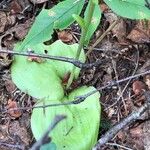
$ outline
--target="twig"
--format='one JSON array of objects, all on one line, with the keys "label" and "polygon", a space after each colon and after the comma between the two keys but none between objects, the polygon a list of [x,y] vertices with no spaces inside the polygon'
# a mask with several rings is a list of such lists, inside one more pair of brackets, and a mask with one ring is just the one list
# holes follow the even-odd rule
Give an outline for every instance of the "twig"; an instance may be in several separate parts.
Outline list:
[{"label": "twig", "polygon": [[[125,91],[132,79],[131,79],[129,80],[128,81],[126,85],[125,85],[122,91],[117,99],[113,104],[106,108],[104,109],[107,110],[117,104],[120,99],[124,93]],[[137,59],[134,71],[133,70],[132,76],[135,75],[136,72],[138,67],[139,55],[139,50],[137,54]]]},{"label": "twig", "polygon": [[127,147],[120,145],[116,143],[106,143],[106,145],[115,146],[122,148],[126,150],[134,150]]},{"label": "twig", "polygon": [[91,68],[95,66],[95,67],[105,62],[106,61],[98,60],[97,62],[91,63],[84,63],[78,60],[71,58],[59,56],[55,56],[44,54],[40,54],[28,52],[19,52],[8,50],[4,50],[0,49],[0,53],[5,53],[14,55],[25,56],[30,57],[28,56],[33,57],[35,57],[48,59],[60,61],[67,62],[72,64],[77,67],[82,68]]},{"label": "twig", "polygon": [[[98,140],[98,142],[92,150],[96,150],[100,149],[100,147],[107,143],[110,139],[111,139],[122,129],[127,125],[134,122],[135,121],[140,118],[141,115],[146,111],[149,106],[150,103],[145,103],[147,104],[143,104],[145,105],[141,107],[137,110],[133,112],[127,117],[123,120],[113,127],[104,135]],[[145,92],[145,96],[148,102],[150,102],[150,92]]]},{"label": "twig", "polygon": [[114,86],[120,83],[127,81],[131,79],[137,78],[137,77],[145,75],[150,73],[150,70],[148,70],[148,71],[140,73],[141,74],[137,74],[133,76],[130,76],[126,78],[116,81],[112,81],[109,83],[108,84],[108,85],[101,87],[86,94],[82,96],[79,96],[78,99],[80,99],[81,97],[82,101],[88,97],[88,96],[92,95],[98,91],[101,91],[103,89]]},{"label": "twig", "polygon": [[[121,99],[122,100],[125,111],[126,113],[127,111],[127,110],[124,99],[123,95],[120,95],[121,93],[121,89],[120,84],[117,84],[118,88],[118,91]],[[119,79],[116,67],[116,63],[114,59],[112,57],[112,64],[115,74],[116,79],[118,82]],[[119,117],[119,116],[118,115],[118,117]]]},{"label": "twig", "polygon": [[30,150],[39,150],[39,149],[41,146],[42,145],[46,144],[49,139],[49,134],[56,126],[59,122],[66,118],[66,116],[62,115],[59,115],[55,116],[55,117],[52,123],[51,123],[46,131],[40,139],[34,144]]},{"label": "twig", "polygon": [[111,24],[113,25],[110,25],[108,29],[101,35],[91,47],[89,47],[89,49],[86,54],[87,57],[91,52],[92,52],[93,48],[97,46],[103,39],[108,33],[109,32],[113,29],[118,22],[118,20],[115,21]]},{"label": "twig", "polygon": [[[15,110],[24,110],[36,108],[40,108],[44,109],[42,108],[53,107],[60,106],[69,105],[78,104],[82,102],[88,97],[94,94],[98,91],[100,91],[104,89],[109,88],[118,84],[119,83],[121,83],[135,78],[139,77],[143,75],[149,74],[150,72],[150,70],[148,70],[148,71],[140,73],[141,74],[137,74],[133,76],[130,76],[126,78],[116,81],[112,81],[106,85],[101,87],[86,94],[79,96],[75,97],[75,99],[71,101],[68,102],[58,103],[41,106],[25,107],[21,107],[17,108],[9,109],[9,111]],[[4,109],[6,110],[1,110],[0,112],[4,113],[8,112],[8,110]]]},{"label": "twig", "polygon": [[11,148],[15,148],[14,149],[16,148],[22,150],[24,150],[24,146],[19,145],[11,144],[5,142],[1,142],[0,140],[0,145],[3,146],[4,146]]}]

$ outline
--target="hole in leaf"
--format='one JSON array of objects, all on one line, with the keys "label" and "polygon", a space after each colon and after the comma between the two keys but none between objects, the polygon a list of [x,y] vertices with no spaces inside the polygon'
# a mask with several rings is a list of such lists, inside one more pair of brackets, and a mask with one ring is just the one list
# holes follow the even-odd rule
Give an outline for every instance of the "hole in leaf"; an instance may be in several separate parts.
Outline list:
[{"label": "hole in leaf", "polygon": [[46,45],[51,45],[53,43],[57,40],[58,40],[58,36],[56,31],[54,29],[53,35],[52,33],[52,38],[42,43]]},{"label": "hole in leaf", "polygon": [[43,53],[48,54],[48,51],[46,50],[43,51],[45,52]]}]

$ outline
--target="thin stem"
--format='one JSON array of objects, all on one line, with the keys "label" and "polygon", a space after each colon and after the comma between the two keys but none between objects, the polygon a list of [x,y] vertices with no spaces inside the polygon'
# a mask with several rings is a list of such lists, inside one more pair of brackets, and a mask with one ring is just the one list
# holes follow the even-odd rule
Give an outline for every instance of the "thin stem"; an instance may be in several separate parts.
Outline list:
[{"label": "thin stem", "polygon": [[101,35],[91,47],[90,46],[88,52],[87,50],[86,56],[87,56],[91,53],[94,48],[95,47],[99,44],[110,31],[115,27],[118,22],[118,20],[117,20],[113,22],[105,32]]},{"label": "thin stem", "polygon": [[[14,55],[23,56],[30,57],[34,57],[46,59],[56,60],[59,61],[66,62],[70,63],[79,68],[92,68],[94,65],[95,67],[103,63],[105,63],[105,61],[99,60],[97,62],[91,63],[84,63],[78,60],[72,58],[60,56],[55,56],[44,54],[40,54],[28,52],[19,52],[10,50],[6,50],[0,49],[0,53],[4,53]],[[108,61],[107,59],[106,61]]]},{"label": "thin stem", "polygon": [[[85,26],[86,27],[82,28],[81,36],[77,52],[75,59],[78,60],[79,60],[79,59],[81,52],[81,51],[83,47],[85,42],[85,38],[90,24],[92,19],[93,14],[95,6],[95,5],[92,0],[90,0],[89,3],[90,3],[89,5],[89,9],[86,20],[85,19],[84,17],[85,25]],[[67,90],[70,86],[72,82],[74,77],[74,73],[76,68],[74,65],[70,76],[70,77],[68,81],[68,83],[66,87]]]}]

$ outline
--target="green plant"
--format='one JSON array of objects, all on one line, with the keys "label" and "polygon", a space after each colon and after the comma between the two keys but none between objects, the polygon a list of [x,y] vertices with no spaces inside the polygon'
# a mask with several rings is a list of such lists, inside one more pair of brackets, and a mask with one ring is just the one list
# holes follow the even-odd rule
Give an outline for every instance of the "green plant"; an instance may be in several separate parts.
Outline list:
[{"label": "green plant", "polygon": [[150,8],[148,3],[150,3],[150,1],[148,0],[104,0],[104,1],[116,14],[121,16],[124,17],[132,19],[150,19]]},{"label": "green plant", "polygon": [[[77,59],[84,63],[86,59],[83,49],[83,46],[88,44],[91,37],[99,24],[101,16],[101,12],[98,4],[98,0],[89,0],[83,19],[80,15],[85,0],[65,0],[49,10],[43,9],[37,17],[34,23],[24,41],[17,44],[14,49],[20,52],[27,52],[28,48],[38,54],[45,54],[55,56],[63,56]],[[49,149],[64,149],[68,150],[72,149],[85,150],[91,149],[96,142],[99,128],[101,107],[100,108],[99,99],[100,95],[98,92],[93,95],[89,96],[84,102],[73,105],[66,105],[58,107],[48,107],[41,109],[33,109],[31,117],[31,127],[33,134],[37,140],[40,138],[52,120],[53,117],[58,114],[65,114],[68,118],[60,123],[50,134],[53,144],[48,144],[41,148],[42,150]],[[78,78],[80,69],[67,62],[62,62],[40,58],[35,59],[31,57],[26,58],[26,57],[15,56],[11,69],[12,79],[17,86],[19,88],[24,92],[38,99],[35,106],[42,106],[57,103],[69,102],[75,99],[76,96],[83,95],[93,90],[95,88],[84,86],[74,90],[70,93],[66,94],[66,88],[62,81],[65,76],[71,73],[67,86],[69,88],[73,80]],[[112,10],[121,16],[134,19],[145,19],[150,18],[150,12],[144,0],[114,0],[104,0]],[[43,42],[50,40],[54,29],[64,29],[76,20],[81,28],[81,36],[79,44],[67,45],[59,40],[50,45],[44,45]]]},{"label": "green plant", "polygon": [[[36,19],[31,29],[23,42],[16,44],[15,49],[20,52],[27,52],[27,50],[31,50],[38,54],[45,54],[55,56],[63,56],[71,58],[75,58],[81,61],[81,62],[85,62],[85,55],[83,49],[82,50],[83,45],[88,43],[90,38],[96,29],[99,23],[100,19],[100,10],[98,5],[98,1],[91,0],[89,4],[85,13],[85,17],[81,18],[79,15],[84,4],[84,0],[76,1],[78,0],[67,0],[60,3],[56,6],[49,10],[43,9]],[[79,104],[73,105],[67,105],[59,107],[49,107],[42,109],[33,109],[31,117],[31,127],[33,134],[37,140],[39,139],[47,128],[50,123],[55,115],[59,114],[63,114],[67,116],[67,119],[61,122],[50,134],[52,138],[52,142],[56,143],[57,149],[73,149],[84,150],[91,149],[96,142],[99,128],[100,119],[100,115],[99,92],[89,97],[83,102]],[[13,63],[11,67],[11,71],[12,79],[17,86],[19,88],[24,92],[38,99],[35,105],[36,106],[42,105],[41,106],[55,103],[59,103],[68,102],[74,100],[76,96],[84,94],[94,89],[94,87],[88,87],[84,86],[77,89],[66,95],[65,89],[65,85],[63,85],[62,80],[66,74],[71,73],[73,76],[72,80],[77,79],[79,75],[80,69],[76,67],[69,63],[56,61],[57,60],[49,60],[41,58],[35,60],[34,58],[28,57],[22,57],[16,56]],[[47,46],[42,43],[50,39],[54,29],[63,29],[70,25],[75,19],[78,21],[81,26],[82,30],[84,30],[84,35],[80,43],[78,44],[69,45],[65,44],[59,40],[50,45]],[[95,6],[92,10],[92,14],[88,13],[91,4]],[[46,145],[51,148],[51,145]],[[94,25],[89,26],[90,23]],[[93,22],[92,17],[94,20]]]}]

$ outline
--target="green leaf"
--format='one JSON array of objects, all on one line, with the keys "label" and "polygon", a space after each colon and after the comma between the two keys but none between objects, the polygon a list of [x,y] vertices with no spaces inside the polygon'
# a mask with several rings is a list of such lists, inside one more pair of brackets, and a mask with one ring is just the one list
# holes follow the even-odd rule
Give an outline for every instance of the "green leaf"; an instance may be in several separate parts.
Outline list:
[{"label": "green leaf", "polygon": [[105,2],[116,14],[126,18],[135,19],[150,19],[150,9],[149,9],[144,5],[146,5],[146,1],[144,0],[104,0]]},{"label": "green leaf", "polygon": [[[42,63],[32,62],[29,61],[26,57],[22,57],[16,56],[11,68],[11,75],[13,81],[20,90],[36,98],[46,98],[51,97],[54,99],[62,98],[64,94],[63,89],[61,85],[61,81],[54,71],[50,68],[50,66],[47,62],[47,61]],[[53,92],[50,91],[54,90],[53,91]]]},{"label": "green leaf", "polygon": [[71,16],[74,14],[79,15],[83,7],[84,3],[85,0],[66,0],[63,2],[59,3],[59,7],[55,8],[57,7],[54,7],[53,11],[57,14],[63,15],[54,23],[54,28],[57,29],[64,29],[70,25],[70,24],[74,22],[74,18]]},{"label": "green leaf", "polygon": [[93,0],[91,1],[95,4],[98,4],[98,0]]},{"label": "green leaf", "polygon": [[71,24],[72,22],[73,24],[74,19],[72,16],[72,14],[80,14],[81,11],[84,3],[84,0],[66,0],[62,2],[61,2],[57,5],[53,7],[53,8],[49,10],[45,9],[42,10],[38,16],[37,16],[35,21],[28,34],[22,44],[20,48],[20,50],[25,49],[23,48],[27,45],[34,45],[38,43],[46,41],[50,39],[54,28],[57,29],[61,29],[65,28]]},{"label": "green leaf", "polygon": [[[88,44],[91,37],[97,28],[100,22],[101,16],[101,11],[99,5],[96,5],[95,3],[95,8],[93,14],[91,23],[88,29],[87,34],[85,40],[85,44],[87,45]],[[90,2],[87,7],[84,16],[85,14],[85,17],[86,19],[89,11],[89,6]]]},{"label": "green leaf", "polygon": [[52,142],[51,143],[45,144],[41,146],[40,150],[56,150],[57,148],[56,144]]},{"label": "green leaf", "polygon": [[[74,44],[70,45],[65,44],[59,40],[55,42],[52,45],[47,47],[48,53],[49,55],[58,56],[62,56],[66,57],[73,58],[75,59],[77,51],[79,45],[78,44]],[[53,66],[54,69],[57,74],[60,78],[63,78],[68,72],[72,72],[73,65],[69,63],[64,62],[55,60],[49,60],[50,65]],[[79,60],[82,62],[85,62],[85,55],[83,49],[82,49]],[[79,75],[80,69],[76,67],[74,74],[74,78],[77,79]]]},{"label": "green leaf", "polygon": [[73,14],[75,15],[73,15],[74,18],[80,26],[81,28],[85,28],[85,23],[83,18],[78,15]]},{"label": "green leaf", "polygon": [[[31,125],[32,131],[37,141],[42,135],[52,121],[56,114],[57,115],[62,114],[67,116],[67,118],[59,123],[54,130],[50,132],[50,137],[52,137],[52,142],[53,142],[57,145],[57,149],[60,150],[89,150],[93,147],[97,140],[98,133],[100,120],[100,111],[99,98],[100,96],[98,92],[93,95],[89,96],[85,101],[79,104],[62,106],[60,107],[48,107],[43,110],[44,109],[34,109],[31,118]],[[64,97],[61,101],[63,102],[67,102],[71,101],[77,96],[85,94],[96,88],[91,87],[87,87],[85,86],[78,89],[77,89],[70,93],[68,97]],[[56,101],[49,100],[49,101],[42,102],[36,105],[36,106],[40,106],[44,103],[45,105],[54,103],[58,103]]]},{"label": "green leaf", "polygon": [[[67,73],[72,71],[72,69],[73,65],[69,63],[57,61],[55,60],[49,60],[47,59],[41,60],[41,63],[29,61],[27,57],[17,56],[15,56],[13,63],[11,67],[11,74],[13,82],[17,85],[17,87],[23,91],[23,92],[27,93],[32,96],[39,99],[46,98],[51,98],[54,100],[58,100],[62,98],[64,94],[64,91],[61,83],[63,78]],[[58,56],[63,56],[73,58],[75,58],[78,46],[78,44],[69,45],[65,44],[59,40],[49,46],[47,46],[43,44],[38,44],[30,46],[29,45],[24,48],[27,49],[32,49],[35,53],[44,54],[44,50],[47,50],[49,55]],[[83,50],[80,56],[80,60],[85,63],[85,56]],[[76,79],[77,78],[79,74],[80,69],[77,67],[74,75]],[[14,48],[18,50],[19,46],[20,45],[18,45]]]}]

